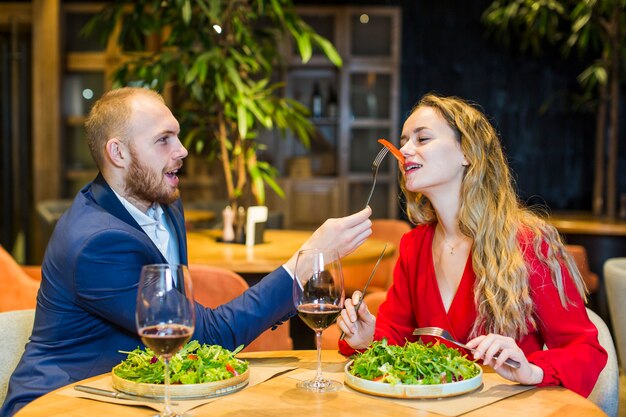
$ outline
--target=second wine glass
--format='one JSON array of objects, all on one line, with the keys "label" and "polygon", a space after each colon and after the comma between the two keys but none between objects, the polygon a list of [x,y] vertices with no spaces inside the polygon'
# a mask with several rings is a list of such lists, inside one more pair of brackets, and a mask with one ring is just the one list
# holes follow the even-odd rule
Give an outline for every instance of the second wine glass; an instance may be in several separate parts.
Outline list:
[{"label": "second wine glass", "polygon": [[323,330],[333,323],[340,313],[343,306],[344,298],[343,277],[340,259],[336,250],[324,249],[310,249],[300,251],[297,258],[293,292],[294,302],[300,317],[316,334],[317,356],[317,372],[314,379],[300,382],[297,386],[302,389],[318,392],[331,392],[336,391],[342,387],[341,382],[327,379],[323,377],[321,363],[321,337]]},{"label": "second wine glass", "polygon": [[136,322],[138,333],[143,343],[162,359],[164,366],[164,407],[160,417],[170,417],[175,415],[169,405],[169,362],[172,356],[181,349],[193,334],[195,323],[195,309],[190,276],[186,265],[152,264],[142,268],[138,291],[136,310]]}]

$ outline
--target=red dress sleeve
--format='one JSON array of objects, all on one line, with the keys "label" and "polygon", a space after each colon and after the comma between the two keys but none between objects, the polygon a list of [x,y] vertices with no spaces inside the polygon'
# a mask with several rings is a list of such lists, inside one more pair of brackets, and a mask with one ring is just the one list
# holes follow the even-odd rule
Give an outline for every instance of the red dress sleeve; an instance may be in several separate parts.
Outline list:
[{"label": "red dress sleeve", "polygon": [[[538,260],[532,248],[528,247],[525,254],[529,270],[529,282],[535,310],[536,330],[530,333],[518,342],[530,362],[542,368],[544,375],[543,381],[538,386],[561,385],[585,397],[589,395],[607,361],[608,355],[599,343],[597,329],[588,317],[583,299],[578,293],[567,269],[561,264],[565,292],[570,302],[563,308],[557,289],[552,280],[549,269]],[[545,343],[547,349],[543,350],[543,344],[536,346],[541,342]]]},{"label": "red dress sleeve", "polygon": [[[394,269],[393,282],[388,291],[386,299],[380,306],[377,314],[374,340],[381,340],[386,337],[390,344],[403,345],[407,339],[411,341],[417,340],[411,333],[416,326],[415,310],[417,303],[416,281],[418,277],[416,269],[419,263],[416,259],[420,250],[421,244],[424,240],[424,235],[428,235],[428,226],[418,226],[403,236],[398,249],[400,253]],[[339,341],[339,351],[347,357],[357,352],[345,341]]]}]

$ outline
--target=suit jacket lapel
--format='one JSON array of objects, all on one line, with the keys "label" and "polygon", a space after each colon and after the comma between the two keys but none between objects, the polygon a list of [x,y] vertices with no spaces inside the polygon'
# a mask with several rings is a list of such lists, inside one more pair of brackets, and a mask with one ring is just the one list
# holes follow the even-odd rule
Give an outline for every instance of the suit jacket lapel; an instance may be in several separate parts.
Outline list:
[{"label": "suit jacket lapel", "polygon": [[95,201],[107,211],[126,223],[143,232],[143,230],[121,203],[100,172],[91,185],[91,192]]},{"label": "suit jacket lapel", "polygon": [[[91,186],[91,192],[96,203],[112,214],[126,223],[134,227],[143,233],[145,233],[141,227],[124,207],[101,174],[99,173]],[[176,232],[176,237],[178,240],[180,263],[187,265],[186,228],[185,229],[182,205],[180,199],[169,205],[164,205],[169,217],[174,225]]]}]

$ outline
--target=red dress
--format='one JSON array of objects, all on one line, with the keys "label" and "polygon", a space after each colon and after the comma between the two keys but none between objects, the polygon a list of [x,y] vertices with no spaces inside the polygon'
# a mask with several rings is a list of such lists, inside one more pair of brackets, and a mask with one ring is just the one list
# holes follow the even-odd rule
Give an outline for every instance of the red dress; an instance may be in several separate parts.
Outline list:
[{"label": "red dress", "polygon": [[[583,300],[578,293],[566,269],[563,267],[566,294],[573,303],[563,308],[556,288],[553,284],[548,268],[539,262],[530,246],[524,253],[529,266],[529,277],[536,327],[517,342],[529,361],[543,369],[544,377],[539,386],[561,385],[586,397],[592,390],[599,374],[606,364],[607,354],[598,342],[597,329],[588,317]],[[437,326],[448,330],[458,341],[467,342],[477,314],[473,296],[473,289],[475,278],[470,255],[467,261],[461,281],[448,311],[446,313],[439,291],[432,259],[432,243],[435,225],[421,225],[404,235],[400,244],[400,256],[394,271],[394,279],[385,301],[378,310],[374,339],[379,341],[385,336],[390,343],[402,345],[407,341],[416,341],[418,337],[411,334],[418,327]],[[355,353],[345,341],[339,341],[339,349],[345,356]],[[422,337],[425,342],[433,341]]]}]

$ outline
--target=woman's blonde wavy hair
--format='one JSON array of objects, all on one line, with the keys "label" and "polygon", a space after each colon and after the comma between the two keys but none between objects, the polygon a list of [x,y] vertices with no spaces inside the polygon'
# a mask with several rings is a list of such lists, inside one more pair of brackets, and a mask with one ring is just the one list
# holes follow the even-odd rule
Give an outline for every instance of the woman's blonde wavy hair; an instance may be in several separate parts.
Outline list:
[{"label": "woman's blonde wavy hair", "polygon": [[[478,318],[472,330],[472,336],[484,332],[501,334],[518,339],[537,325],[533,316],[533,304],[528,283],[529,271],[520,246],[520,232],[532,237],[532,247],[540,261],[548,267],[564,308],[571,303],[564,292],[564,280],[559,261],[563,260],[581,296],[586,299],[585,284],[572,258],[566,250],[556,229],[519,203],[513,185],[511,175],[496,132],[484,114],[474,106],[460,98],[426,94],[413,109],[411,114],[421,107],[431,107],[437,111],[454,131],[468,164],[461,186],[461,204],[459,212],[459,225],[461,232],[473,239],[472,252],[472,261],[476,279],[474,290],[474,297],[478,313]],[[407,203],[407,215],[414,224],[428,224],[437,222],[435,211],[429,200],[423,194],[406,191],[404,181],[400,181]],[[541,250],[542,244],[548,245],[545,257]]]}]

